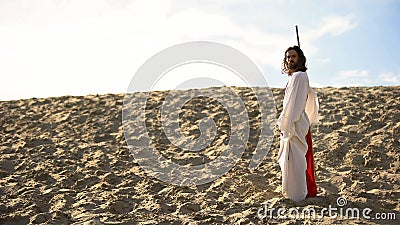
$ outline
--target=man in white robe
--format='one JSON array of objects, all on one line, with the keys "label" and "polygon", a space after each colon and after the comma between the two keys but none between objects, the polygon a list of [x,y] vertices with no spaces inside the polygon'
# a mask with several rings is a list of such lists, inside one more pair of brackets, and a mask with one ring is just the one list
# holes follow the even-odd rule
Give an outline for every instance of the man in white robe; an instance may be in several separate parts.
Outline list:
[{"label": "man in white robe", "polygon": [[315,92],[309,85],[309,81],[306,71],[306,59],[301,49],[297,45],[287,49],[285,53],[285,57],[282,64],[282,72],[288,74],[289,80],[285,90],[285,95],[283,103],[283,109],[278,121],[278,125],[281,132],[280,149],[278,155],[278,159],[282,173],[282,194],[287,197],[295,201],[301,201],[308,197],[315,197],[317,193],[314,172],[310,127],[310,123],[318,123],[318,100]]}]

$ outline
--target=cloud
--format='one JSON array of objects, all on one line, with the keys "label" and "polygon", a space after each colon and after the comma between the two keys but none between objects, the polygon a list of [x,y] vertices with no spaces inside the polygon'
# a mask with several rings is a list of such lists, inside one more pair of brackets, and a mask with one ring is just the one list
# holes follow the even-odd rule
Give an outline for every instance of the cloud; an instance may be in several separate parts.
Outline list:
[{"label": "cloud", "polygon": [[395,86],[400,85],[400,72],[396,73],[392,72],[383,72],[376,76],[371,77],[371,72],[367,70],[346,70],[342,71],[339,71],[336,76],[332,76],[335,77],[327,84],[335,87],[350,86],[375,86],[388,85]]},{"label": "cloud", "polygon": [[43,1],[33,2],[17,1],[13,6],[15,14],[10,14],[6,17],[9,21],[3,20],[2,26],[0,30],[0,60],[5,64],[0,68],[0,72],[4,77],[0,95],[8,99],[13,95],[17,98],[54,96],[67,94],[78,95],[93,93],[120,92],[125,91],[134,72],[150,57],[163,49],[179,43],[198,40],[206,40],[219,42],[235,48],[247,55],[259,65],[267,65],[279,69],[282,51],[289,41],[288,36],[264,32],[254,27],[247,27],[236,22],[228,14],[224,13],[224,8],[210,11],[201,7],[188,7],[175,11],[171,9],[172,1],[163,0],[155,1],[149,1],[137,0],[132,2],[126,1],[121,5],[110,5],[107,1],[101,2],[93,1],[82,3],[78,1]]},{"label": "cloud", "polygon": [[366,70],[346,70],[342,71],[339,71],[338,76],[341,78],[363,78],[368,77],[369,72]]},{"label": "cloud", "polygon": [[312,80],[310,80],[310,85],[311,87],[320,88],[327,86],[325,85],[323,85],[318,82],[316,82]]},{"label": "cloud", "polygon": [[[257,7],[251,8],[245,0],[238,0],[228,3],[210,0],[206,3],[165,0],[124,0],[116,4],[110,0],[98,1],[50,0],[34,1],[16,0],[16,1],[0,1],[0,54],[2,81],[0,95],[2,99],[53,96],[69,94],[78,95],[91,93],[124,92],[136,70],[149,58],[161,50],[179,43],[198,40],[216,41],[237,49],[249,57],[264,71],[278,75],[272,78],[274,84],[285,82],[279,74],[284,49],[294,41],[292,30],[281,32],[273,29],[284,26],[278,21],[289,23],[291,19],[275,8],[284,3],[267,4],[263,1],[255,1]],[[306,49],[308,57],[314,55],[318,47],[315,42],[325,34],[339,35],[357,26],[351,16],[329,16],[321,19],[322,22],[310,30],[304,29],[303,35],[302,48]],[[265,18],[256,24],[242,22],[248,18],[252,18],[256,21]],[[229,4],[235,4],[235,11]],[[240,10],[246,5],[248,10]],[[330,59],[320,59],[325,63]],[[258,14],[253,17],[255,10]]]},{"label": "cloud", "polygon": [[336,15],[332,16],[321,17],[321,23],[311,29],[305,29],[302,33],[303,39],[302,37],[301,45],[303,49],[307,49],[307,53],[310,55],[314,55],[318,50],[318,48],[315,43],[325,35],[330,35],[337,36],[342,34],[356,27],[357,23],[353,21],[354,17],[351,15],[341,16]]},{"label": "cloud", "polygon": [[342,34],[356,27],[358,23],[352,22],[353,18],[352,14],[347,16],[331,16],[323,18],[324,24],[318,31],[321,36],[328,33],[332,35],[337,36]]},{"label": "cloud", "polygon": [[329,58],[318,58],[317,57],[316,62],[321,63],[327,63],[331,62],[331,59]]},{"label": "cloud", "polygon": [[340,87],[347,86],[345,87],[354,86],[369,86],[373,85],[373,81],[369,78],[369,74],[370,72],[366,70],[344,70],[337,72],[336,75],[332,76],[332,79],[329,81],[327,81],[327,85],[336,87]]},{"label": "cloud", "polygon": [[317,39],[325,35],[329,34],[335,36],[336,36],[340,35],[356,27],[358,23],[354,22],[353,23],[354,16],[352,15],[340,16],[335,15],[331,16],[327,16],[322,18],[322,22],[320,26],[306,33],[308,39]]},{"label": "cloud", "polygon": [[391,72],[385,72],[378,75],[378,77],[379,81],[387,83],[390,85],[400,85],[400,72],[396,73],[398,74]]}]

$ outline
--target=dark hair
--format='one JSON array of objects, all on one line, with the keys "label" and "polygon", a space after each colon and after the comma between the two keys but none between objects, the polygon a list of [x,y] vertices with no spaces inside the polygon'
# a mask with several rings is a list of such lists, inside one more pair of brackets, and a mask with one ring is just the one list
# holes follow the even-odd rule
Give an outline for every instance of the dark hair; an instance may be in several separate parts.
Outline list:
[{"label": "dark hair", "polygon": [[291,50],[295,50],[298,54],[299,58],[298,65],[295,71],[300,71],[304,72],[307,70],[306,63],[306,58],[304,55],[303,51],[299,47],[295,45],[295,46],[287,48],[287,49],[285,52],[281,68],[282,75],[284,73],[288,74],[289,72],[289,68],[288,64],[286,60],[286,56],[287,52]]}]

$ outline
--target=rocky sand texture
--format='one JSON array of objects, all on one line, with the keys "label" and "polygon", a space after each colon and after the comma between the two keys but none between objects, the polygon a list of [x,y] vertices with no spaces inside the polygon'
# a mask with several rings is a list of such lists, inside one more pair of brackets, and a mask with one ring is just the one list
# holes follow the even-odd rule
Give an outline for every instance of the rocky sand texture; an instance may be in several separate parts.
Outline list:
[{"label": "rocky sand texture", "polygon": [[[400,87],[362,87],[317,89],[320,100],[320,124],[312,127],[313,143],[319,197],[310,198],[298,203],[282,198],[280,169],[276,159],[279,146],[278,131],[275,127],[275,138],[267,156],[257,170],[249,171],[248,165],[259,138],[260,113],[256,99],[250,88],[233,88],[241,97],[246,106],[250,120],[250,136],[245,153],[233,169],[213,182],[196,186],[187,187],[172,185],[150,177],[135,161],[125,141],[122,123],[123,94],[54,97],[0,102],[0,224],[250,224],[400,224],[400,153]],[[205,150],[197,153],[184,153],[170,143],[163,133],[160,123],[160,110],[168,91],[151,92],[146,110],[148,132],[155,146],[165,157],[184,162],[198,164],[213,159],[221,153],[230,135],[230,119],[226,110],[217,102],[209,98],[196,98],[189,101],[180,114],[182,132],[189,137],[196,138],[199,134],[198,121],[205,116],[213,119],[218,126],[216,139]],[[271,217],[259,218],[258,213],[264,203],[270,208],[314,208],[319,215],[323,208],[334,207],[345,210],[346,208],[371,209],[369,216],[383,215],[397,218],[382,220],[361,218],[328,218],[326,212],[324,218],[299,219],[289,218],[277,218],[276,210]],[[282,109],[283,89],[273,89],[278,115]],[[223,92],[226,87],[201,89],[200,92]],[[340,208],[337,201],[339,197],[346,199],[346,204]],[[144,131],[138,130],[138,140]],[[186,91],[180,91],[183,97]]]}]

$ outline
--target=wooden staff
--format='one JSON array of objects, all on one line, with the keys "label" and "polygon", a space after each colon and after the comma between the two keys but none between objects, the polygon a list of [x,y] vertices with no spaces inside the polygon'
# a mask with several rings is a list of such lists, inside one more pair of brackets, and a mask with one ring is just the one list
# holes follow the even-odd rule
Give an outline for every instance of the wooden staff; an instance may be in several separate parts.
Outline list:
[{"label": "wooden staff", "polygon": [[298,31],[298,27],[296,24],[295,29],[296,27],[296,32],[298,47],[300,48],[299,36]]}]

